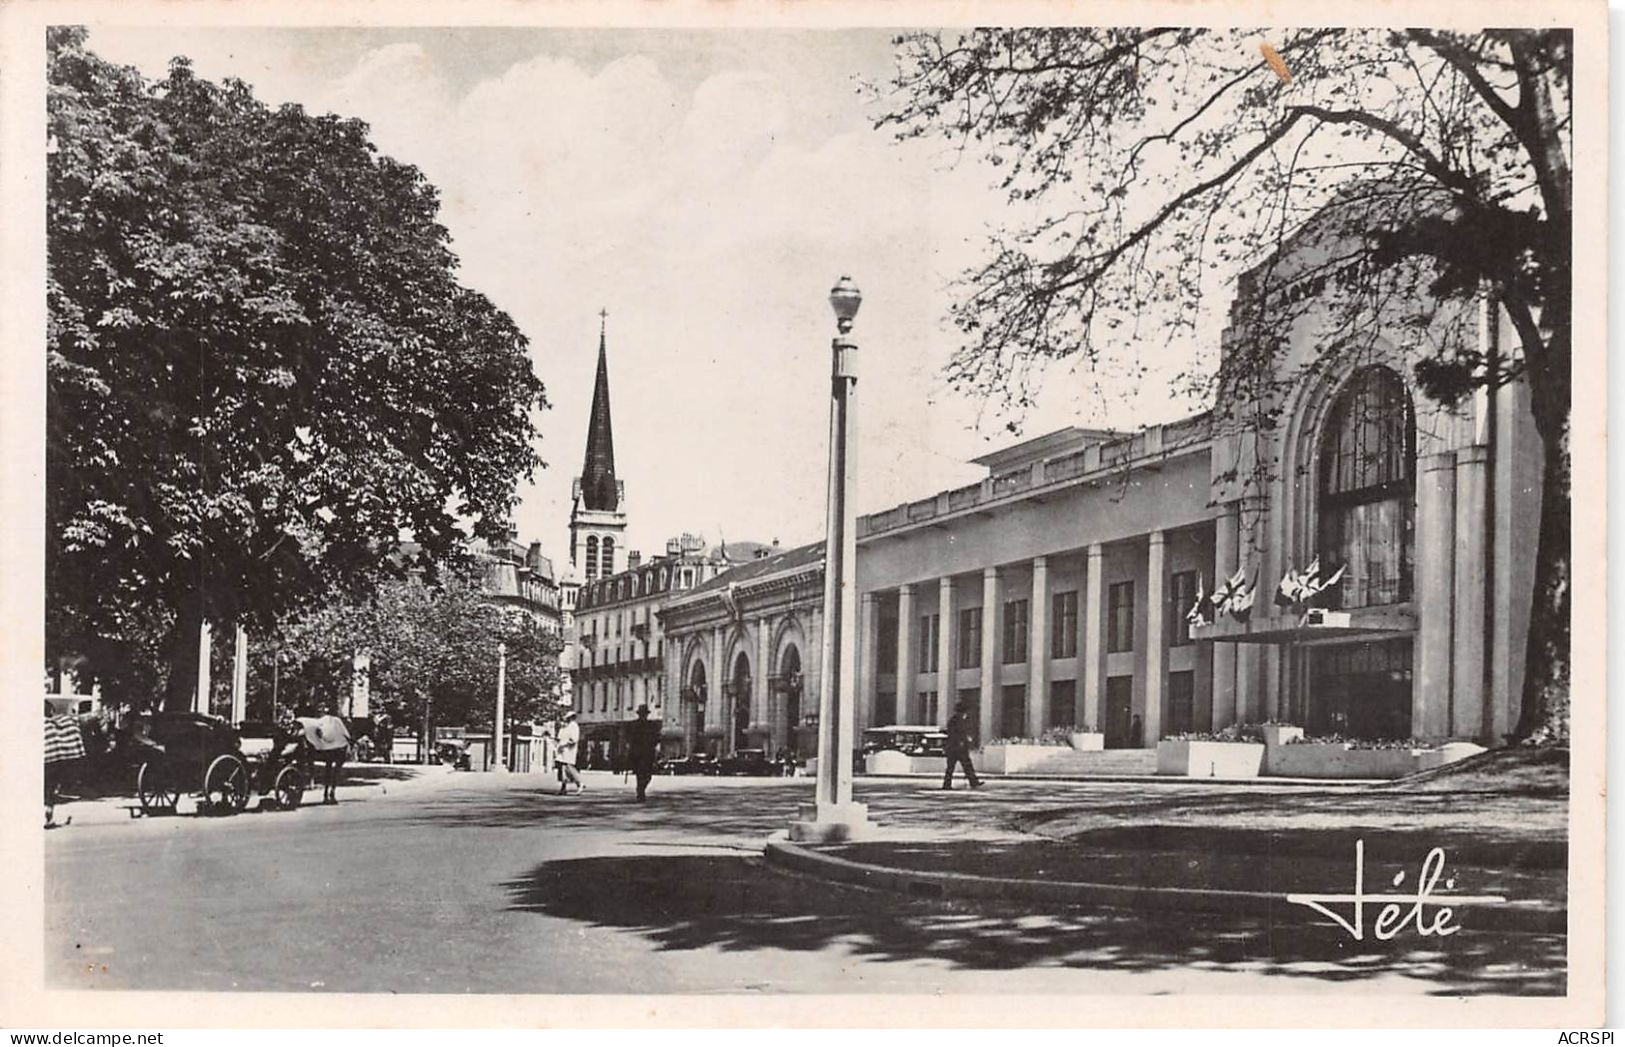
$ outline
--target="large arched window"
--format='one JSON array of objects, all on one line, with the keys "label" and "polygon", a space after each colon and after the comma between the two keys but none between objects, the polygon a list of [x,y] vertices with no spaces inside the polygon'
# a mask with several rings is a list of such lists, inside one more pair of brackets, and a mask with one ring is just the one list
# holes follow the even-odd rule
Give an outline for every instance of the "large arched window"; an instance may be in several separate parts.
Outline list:
[{"label": "large arched window", "polygon": [[585,576],[588,581],[595,580],[598,576],[598,537],[589,535],[586,540]]},{"label": "large arched window", "polygon": [[1326,572],[1345,566],[1343,581],[1330,592],[1332,605],[1353,608],[1401,603],[1411,597],[1415,490],[1415,424],[1409,396],[1399,375],[1386,367],[1372,366],[1358,371],[1339,396],[1326,422],[1320,450],[1319,500],[1320,555]]},{"label": "large arched window", "polygon": [[615,542],[613,538],[607,536],[602,539],[600,566],[600,574],[606,578],[614,573],[614,560]]}]

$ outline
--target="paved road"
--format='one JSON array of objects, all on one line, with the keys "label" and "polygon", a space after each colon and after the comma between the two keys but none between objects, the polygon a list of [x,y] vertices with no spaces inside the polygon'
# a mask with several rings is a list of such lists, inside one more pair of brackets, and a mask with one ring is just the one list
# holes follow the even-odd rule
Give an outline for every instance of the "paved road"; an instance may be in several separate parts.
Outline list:
[{"label": "paved road", "polygon": [[[74,825],[47,835],[47,979],[54,987],[365,992],[924,992],[1162,993],[1289,992],[1555,992],[1562,987],[1562,944],[1559,939],[1462,933],[1445,941],[1412,937],[1359,951],[1329,926],[1266,926],[1257,920],[967,907],[833,885],[767,867],[760,845],[812,791],[810,781],[661,779],[650,804],[636,805],[618,776],[590,775],[586,794],[560,798],[539,776],[445,775],[401,787],[349,790],[345,804],[219,819],[178,817]],[[1145,789],[1187,788],[1198,798],[1213,786],[994,782],[978,793],[943,793],[922,782],[859,782],[858,795],[885,824],[981,832],[1006,813],[1038,806],[1123,799]]]}]

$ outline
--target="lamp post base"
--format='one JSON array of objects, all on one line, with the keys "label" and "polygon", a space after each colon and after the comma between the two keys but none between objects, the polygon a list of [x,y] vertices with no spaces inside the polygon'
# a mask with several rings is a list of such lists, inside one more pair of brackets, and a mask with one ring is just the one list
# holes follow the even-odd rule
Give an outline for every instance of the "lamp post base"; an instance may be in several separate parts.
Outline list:
[{"label": "lamp post base", "polygon": [[801,805],[799,818],[790,822],[789,839],[794,842],[817,843],[836,843],[859,839],[872,835],[878,828],[868,818],[866,805],[853,802],[843,804],[828,804],[810,803]]}]

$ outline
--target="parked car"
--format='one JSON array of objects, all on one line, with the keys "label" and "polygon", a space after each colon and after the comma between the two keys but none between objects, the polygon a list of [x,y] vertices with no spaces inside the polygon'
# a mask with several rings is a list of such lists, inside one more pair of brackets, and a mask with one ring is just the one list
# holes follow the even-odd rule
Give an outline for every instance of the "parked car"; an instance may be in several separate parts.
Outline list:
[{"label": "parked car", "polygon": [[735,776],[778,776],[782,773],[779,764],[769,758],[765,750],[748,748],[737,750],[729,756],[722,758],[719,764],[719,771],[722,775]]},{"label": "parked car", "polygon": [[864,755],[885,750],[895,750],[911,756],[944,756],[946,744],[946,732],[936,726],[904,725],[893,725],[868,729],[863,732],[861,751]]},{"label": "parked car", "polygon": [[664,759],[657,761],[656,769],[658,773],[674,775],[717,775],[718,771],[718,761],[706,754],[689,754],[684,756]]}]

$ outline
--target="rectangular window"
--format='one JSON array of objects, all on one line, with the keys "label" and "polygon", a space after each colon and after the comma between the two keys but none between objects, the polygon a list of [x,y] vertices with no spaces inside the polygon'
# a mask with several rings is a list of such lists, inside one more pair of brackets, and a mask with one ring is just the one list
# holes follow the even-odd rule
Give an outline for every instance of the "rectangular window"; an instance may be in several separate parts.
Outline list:
[{"label": "rectangular window", "polygon": [[896,692],[880,692],[876,695],[875,712],[874,711],[876,726],[888,726],[896,724]]},{"label": "rectangular window", "polygon": [[1190,671],[1170,672],[1168,679],[1168,715],[1164,734],[1178,734],[1191,731],[1194,719],[1195,675]]},{"label": "rectangular window", "polygon": [[1135,594],[1133,580],[1110,584],[1108,594],[1108,653],[1130,652],[1134,649]]},{"label": "rectangular window", "polygon": [[877,630],[879,649],[876,662],[878,672],[882,674],[895,674],[897,670],[897,640],[898,618],[882,616]]},{"label": "rectangular window", "polygon": [[1028,603],[1025,599],[1006,602],[1003,636],[1003,662],[1008,665],[1027,661],[1028,631]]},{"label": "rectangular window", "polygon": [[1050,683],[1050,713],[1048,726],[1072,728],[1076,723],[1075,707],[1076,691],[1076,680],[1057,680]]},{"label": "rectangular window", "polygon": [[935,672],[938,664],[939,644],[939,615],[924,615],[920,617],[917,649],[919,653],[916,672]]},{"label": "rectangular window", "polygon": [[970,669],[979,667],[981,663],[982,625],[982,607],[962,609],[959,614],[958,649],[958,667],[962,669]]},{"label": "rectangular window", "polygon": [[1074,658],[1077,652],[1077,625],[1078,593],[1074,590],[1054,593],[1052,600],[1052,631],[1051,658]]},{"label": "rectangular window", "polygon": [[1186,617],[1195,603],[1198,578],[1197,571],[1183,571],[1172,574],[1169,592],[1170,604],[1167,611],[1169,626],[1169,646],[1187,645],[1191,643],[1189,627]]}]

